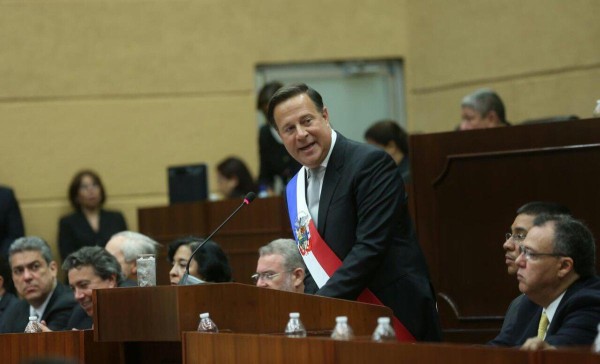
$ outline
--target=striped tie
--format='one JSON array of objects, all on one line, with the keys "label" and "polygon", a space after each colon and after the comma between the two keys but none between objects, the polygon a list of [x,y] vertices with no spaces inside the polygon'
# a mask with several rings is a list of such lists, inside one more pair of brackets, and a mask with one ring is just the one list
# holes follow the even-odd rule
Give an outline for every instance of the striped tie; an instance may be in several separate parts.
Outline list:
[{"label": "striped tie", "polygon": [[543,340],[545,336],[549,323],[549,321],[545,311],[543,311],[539,322],[537,337]]}]

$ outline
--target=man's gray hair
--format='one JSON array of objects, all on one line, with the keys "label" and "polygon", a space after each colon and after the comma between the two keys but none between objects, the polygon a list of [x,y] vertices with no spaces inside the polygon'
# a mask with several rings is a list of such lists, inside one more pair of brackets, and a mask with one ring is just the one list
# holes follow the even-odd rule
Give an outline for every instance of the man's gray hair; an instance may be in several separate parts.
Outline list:
[{"label": "man's gray hair", "polygon": [[124,256],[125,262],[131,262],[137,259],[138,255],[145,254],[156,254],[157,250],[160,246],[160,244],[147,236],[133,231],[123,231],[113,235],[112,238],[121,237],[124,239],[124,243],[121,247],[121,250]]},{"label": "man's gray hair", "polygon": [[501,98],[492,89],[482,88],[464,97],[461,103],[461,107],[469,107],[477,111],[483,118],[491,111],[495,111],[501,122],[506,123],[505,108]]},{"label": "man's gray hair", "polygon": [[36,236],[29,236],[16,239],[10,246],[9,251],[9,257],[11,257],[15,254],[27,251],[39,251],[47,263],[53,262],[52,252],[48,244],[41,238]]},{"label": "man's gray hair", "polygon": [[121,271],[121,267],[116,258],[103,248],[98,246],[86,246],[72,253],[66,257],[61,268],[67,273],[72,269],[77,269],[84,266],[91,266],[95,274],[104,280],[110,279],[114,274],[118,286],[123,280],[123,275]]},{"label": "man's gray hair", "polygon": [[303,268],[306,272],[306,267],[294,240],[290,239],[277,239],[258,249],[259,255],[261,257],[267,255],[281,255],[284,259],[284,269],[291,271],[297,268]]}]

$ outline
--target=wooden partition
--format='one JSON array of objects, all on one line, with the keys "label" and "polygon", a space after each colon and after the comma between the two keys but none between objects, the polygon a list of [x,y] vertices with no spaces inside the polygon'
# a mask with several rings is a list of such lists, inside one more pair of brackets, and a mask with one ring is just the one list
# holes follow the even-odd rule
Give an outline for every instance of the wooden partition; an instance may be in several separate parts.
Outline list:
[{"label": "wooden partition", "polygon": [[[251,283],[250,276],[255,272],[258,255],[258,248],[277,238],[293,238],[284,201],[281,197],[257,199],[249,205],[242,208],[218,233],[213,239],[220,244],[228,255],[233,271],[234,282]],[[167,262],[166,256],[168,244],[178,238],[191,235],[205,237],[218,227],[241,203],[241,198],[222,201],[174,204],[169,206],[145,208],[138,209],[139,232],[154,238],[164,246],[159,255],[157,270],[157,278],[158,284],[169,284],[168,274],[170,267]]]},{"label": "wooden partition", "polygon": [[94,290],[93,296],[95,307],[94,316],[95,338],[99,341],[106,342],[181,341],[181,331],[196,330],[201,312],[208,312],[221,330],[234,333],[278,333],[282,332],[289,317],[289,312],[299,312],[307,330],[316,334],[330,331],[334,325],[336,316],[346,315],[353,324],[355,332],[360,335],[370,334],[376,325],[377,318],[381,316],[391,316],[391,310],[387,307],[331,298],[287,292],[234,283],[223,283],[194,286],[174,286],[140,287]]},{"label": "wooden partition", "polygon": [[417,233],[427,259],[438,296],[445,341],[483,342],[493,337],[498,331],[508,304],[519,294],[516,279],[507,275],[502,245],[514,219],[517,208],[527,202],[539,200],[559,202],[569,207],[575,217],[586,221],[596,236],[600,237],[600,170],[600,119],[586,120],[481,130],[410,136],[413,188]]},{"label": "wooden partition", "polygon": [[102,343],[94,342],[92,330],[86,330],[84,331],[72,331],[56,332],[33,334],[4,334],[0,335],[0,363],[5,364],[20,364],[28,360],[36,358],[61,358],[82,364],[103,364],[107,363],[116,364],[123,362],[121,345],[117,343]]}]

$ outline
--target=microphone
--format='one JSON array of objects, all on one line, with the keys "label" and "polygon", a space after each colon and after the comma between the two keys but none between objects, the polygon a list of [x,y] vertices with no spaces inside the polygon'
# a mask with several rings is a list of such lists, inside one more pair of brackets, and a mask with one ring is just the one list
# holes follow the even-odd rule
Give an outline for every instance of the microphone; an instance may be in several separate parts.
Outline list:
[{"label": "microphone", "polygon": [[194,256],[206,242],[210,240],[233,216],[237,214],[237,213],[243,206],[248,205],[257,197],[254,192],[250,192],[245,195],[243,202],[216,228],[202,243],[201,242],[198,246],[192,253],[186,265],[185,273],[179,281],[178,285],[194,285],[204,283],[204,281],[197,278],[189,274],[189,268],[192,260]]}]

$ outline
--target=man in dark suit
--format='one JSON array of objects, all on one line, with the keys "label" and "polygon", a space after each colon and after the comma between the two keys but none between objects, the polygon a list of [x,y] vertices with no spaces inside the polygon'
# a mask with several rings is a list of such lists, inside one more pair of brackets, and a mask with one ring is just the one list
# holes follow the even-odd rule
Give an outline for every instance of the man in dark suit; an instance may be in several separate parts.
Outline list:
[{"label": "man in dark suit", "polygon": [[46,242],[38,237],[22,237],[12,243],[9,250],[9,260],[11,267],[13,280],[18,293],[24,299],[7,309],[0,329],[0,333],[19,333],[24,332],[29,316],[37,316],[40,322],[44,322],[52,330],[61,330],[65,329],[67,322],[76,303],[71,290],[67,287],[57,282],[57,263],[53,260],[50,248]]},{"label": "man in dark suit", "polygon": [[425,260],[414,235],[407,211],[403,181],[395,164],[386,152],[372,146],[351,141],[331,129],[328,112],[319,93],[303,84],[281,88],[271,99],[268,112],[269,121],[278,131],[289,153],[304,166],[287,187],[288,207],[290,218],[299,248],[310,273],[305,280],[306,292],[327,296],[386,305],[393,310],[395,327],[399,339],[405,341],[423,340],[432,341],[440,340],[440,330],[433,289],[430,284]]},{"label": "man in dark suit", "polygon": [[21,214],[18,203],[12,189],[0,185],[0,255],[7,257],[10,244],[17,238],[24,236],[24,228]]},{"label": "man in dark suit", "polygon": [[590,345],[597,334],[597,326],[600,321],[600,280],[595,274],[595,244],[592,234],[584,224],[567,215],[550,215],[544,214],[535,218],[533,225],[519,247],[520,253],[515,261],[520,290],[527,297],[519,304],[513,324],[503,328],[501,333],[489,344],[503,346],[519,346],[523,349],[532,350],[571,345]]},{"label": "man in dark suit", "polygon": [[4,312],[10,307],[18,302],[17,297],[13,294],[15,293],[14,286],[11,275],[11,270],[8,261],[5,257],[0,255],[0,326],[3,319]]}]

